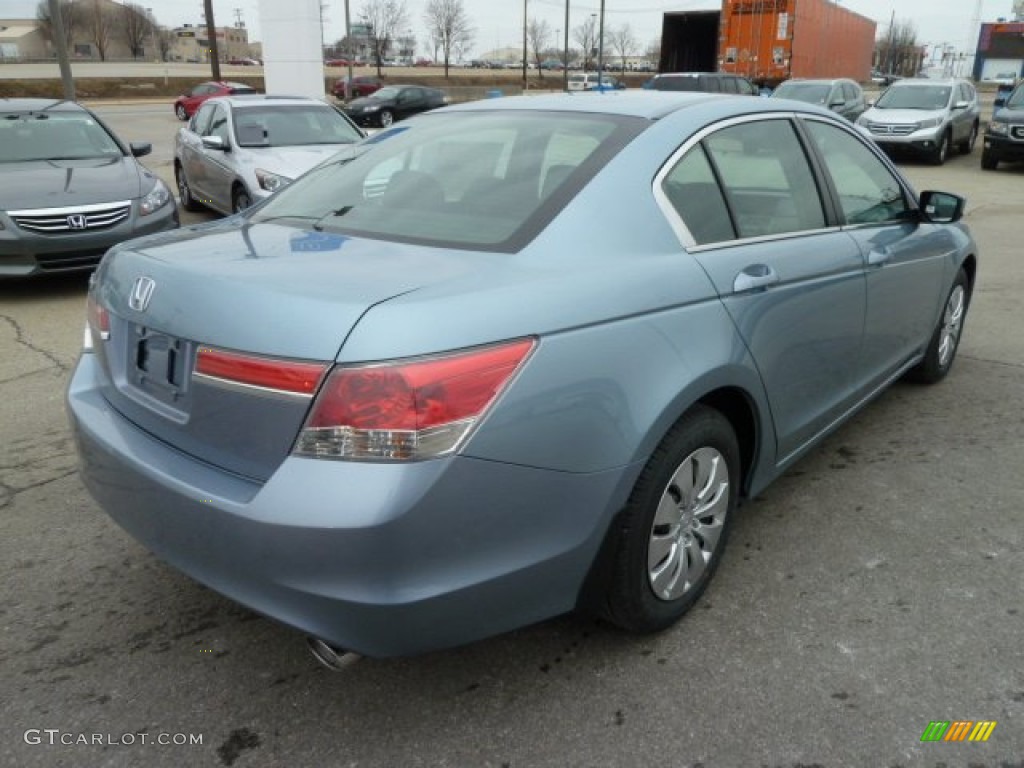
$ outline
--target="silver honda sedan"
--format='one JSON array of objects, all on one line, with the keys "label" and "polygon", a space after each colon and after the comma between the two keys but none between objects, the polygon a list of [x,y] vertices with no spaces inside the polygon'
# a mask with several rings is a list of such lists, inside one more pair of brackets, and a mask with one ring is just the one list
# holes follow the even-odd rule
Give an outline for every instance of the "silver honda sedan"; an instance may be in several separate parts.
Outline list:
[{"label": "silver honda sedan", "polygon": [[891,383],[905,375],[926,384],[941,381],[952,366],[976,277],[978,249],[963,221],[964,199],[942,191],[915,192],[879,149],[842,118],[808,103],[701,94],[629,91],[498,99],[446,108],[398,124],[329,161],[241,216],[124,244],[105,256],[89,292],[86,343],[67,392],[86,485],[110,516],[158,556],[215,590],[309,635],[321,660],[336,664],[345,650],[375,656],[410,654],[468,642],[580,608],[634,632],[667,629],[699,599],[721,559],[740,499],[753,497]]},{"label": "silver honda sedan", "polygon": [[344,147],[364,138],[366,134],[338,109],[321,101],[303,97],[254,95],[208,99],[175,137],[174,170],[181,205],[186,210],[195,211],[205,207],[224,213],[234,213],[262,200]]}]

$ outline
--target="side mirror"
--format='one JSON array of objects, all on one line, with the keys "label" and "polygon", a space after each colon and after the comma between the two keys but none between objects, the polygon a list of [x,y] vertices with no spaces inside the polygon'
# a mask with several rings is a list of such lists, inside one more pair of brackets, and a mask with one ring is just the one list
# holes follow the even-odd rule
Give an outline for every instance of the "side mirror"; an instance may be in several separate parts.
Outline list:
[{"label": "side mirror", "polygon": [[846,102],[842,99],[835,99],[828,104],[829,108],[832,108],[844,106]]},{"label": "side mirror", "polygon": [[928,190],[921,193],[919,204],[928,221],[936,223],[952,223],[958,221],[962,218],[966,203],[966,199],[958,195],[942,192]]},{"label": "side mirror", "polygon": [[954,106],[954,110],[966,110],[969,106],[969,102],[965,101],[957,101]]},{"label": "side mirror", "polygon": [[994,101],[994,107],[997,109],[1004,107],[1006,102],[1006,96],[997,96]]},{"label": "side mirror", "polygon": [[202,136],[201,141],[203,146],[208,149],[222,151],[228,151],[228,147],[224,139],[219,136]]},{"label": "side mirror", "polygon": [[148,142],[133,142],[129,145],[131,153],[134,157],[141,157],[150,154],[152,150],[152,144]]}]

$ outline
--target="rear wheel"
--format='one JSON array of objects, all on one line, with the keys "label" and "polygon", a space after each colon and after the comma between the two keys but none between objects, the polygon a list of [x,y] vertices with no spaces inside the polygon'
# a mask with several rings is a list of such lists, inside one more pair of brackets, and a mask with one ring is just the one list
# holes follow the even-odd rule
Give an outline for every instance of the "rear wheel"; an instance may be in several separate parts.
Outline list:
[{"label": "rear wheel", "polygon": [[186,109],[183,104],[178,104],[175,108],[175,115],[180,121],[184,121],[188,120],[188,115]]},{"label": "rear wheel", "polygon": [[392,125],[394,121],[393,113],[389,110],[386,109],[381,111],[379,116],[380,124],[382,128],[386,128]]},{"label": "rear wheel", "polygon": [[979,128],[978,124],[976,123],[972,125],[972,126],[969,136],[957,146],[961,154],[970,154],[973,150],[977,139]]},{"label": "rear wheel", "polygon": [[180,164],[175,164],[175,179],[179,194],[179,199],[181,207],[185,210],[191,212],[195,212],[201,210],[202,206],[192,197],[191,190],[184,171]]},{"label": "rear wheel", "polygon": [[610,621],[630,631],[649,632],[666,628],[679,619],[696,601],[709,582],[721,558],[738,499],[740,465],[738,441],[728,420],[717,411],[700,404],[687,413],[666,435],[641,473],[622,517],[603,613]]},{"label": "rear wheel", "polygon": [[943,379],[950,370],[957,351],[969,302],[969,283],[965,271],[960,269],[949,292],[942,315],[930,341],[924,359],[909,372],[908,376],[911,380],[926,384],[933,384]]}]

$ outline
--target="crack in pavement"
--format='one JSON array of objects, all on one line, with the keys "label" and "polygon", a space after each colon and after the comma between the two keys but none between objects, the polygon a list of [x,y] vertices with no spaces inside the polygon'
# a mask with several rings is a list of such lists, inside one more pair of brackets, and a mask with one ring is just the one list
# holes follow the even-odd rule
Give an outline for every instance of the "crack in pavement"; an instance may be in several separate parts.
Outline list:
[{"label": "crack in pavement", "polygon": [[24,330],[16,319],[7,315],[0,315],[0,320],[6,321],[13,329],[15,333],[15,341],[30,350],[42,356],[49,361],[62,372],[66,373],[70,371],[71,367],[49,351],[37,346],[29,340],[27,335]]},{"label": "crack in pavement", "polygon": [[965,354],[958,355],[963,359],[964,359],[996,365],[1014,368],[1024,368],[1024,363],[996,360]]},{"label": "crack in pavement", "polygon": [[0,510],[4,509],[11,505],[18,495],[77,474],[79,470],[76,466],[74,469],[65,472],[54,477],[39,481],[19,489],[15,489],[0,480]]}]

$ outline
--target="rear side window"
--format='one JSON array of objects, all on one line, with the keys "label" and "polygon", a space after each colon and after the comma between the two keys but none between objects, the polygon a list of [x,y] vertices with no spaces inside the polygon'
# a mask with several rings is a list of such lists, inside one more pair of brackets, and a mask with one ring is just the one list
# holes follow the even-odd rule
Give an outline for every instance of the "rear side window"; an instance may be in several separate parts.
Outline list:
[{"label": "rear side window", "polygon": [[703,147],[699,145],[686,153],[665,177],[662,183],[663,192],[684,223],[698,245],[727,241],[736,238],[729,211]]},{"label": "rear side window", "polygon": [[763,120],[728,127],[709,136],[704,142],[709,156],[718,173],[739,237],[746,238],[821,228],[825,223],[825,215],[815,180],[802,146],[789,120]]},{"label": "rear side window", "polygon": [[697,77],[656,77],[653,82],[652,86],[654,90],[669,91],[697,91],[702,90]]}]

